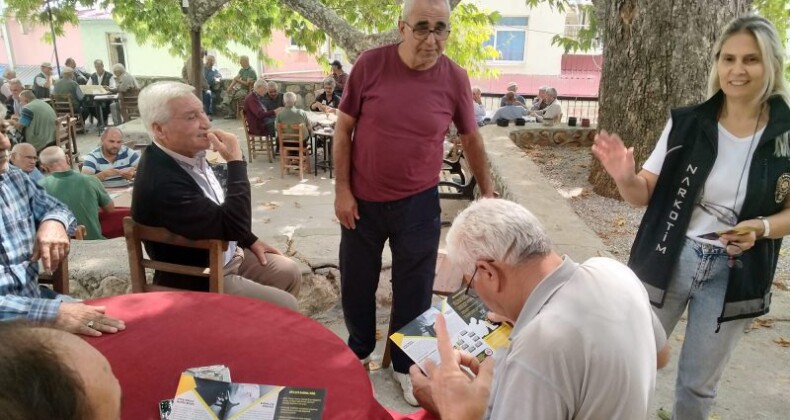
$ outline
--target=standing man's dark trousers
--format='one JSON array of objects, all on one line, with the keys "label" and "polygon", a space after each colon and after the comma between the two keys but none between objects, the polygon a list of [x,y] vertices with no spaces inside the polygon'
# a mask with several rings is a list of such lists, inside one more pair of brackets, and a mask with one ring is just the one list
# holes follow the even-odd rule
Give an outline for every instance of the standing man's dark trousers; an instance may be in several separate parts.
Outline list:
[{"label": "standing man's dark trousers", "polygon": [[[386,240],[389,239],[392,254],[393,326],[396,331],[414,319],[430,307],[441,227],[439,198],[437,188],[433,187],[425,191],[400,200],[388,202],[369,202],[357,199],[360,219],[356,221],[356,230],[342,228],[340,251],[341,290],[344,315],[349,334],[348,345],[361,360],[368,356],[375,350],[376,311],[375,294],[380,276],[382,251]],[[405,373],[414,362],[396,346],[392,346],[392,362],[395,371]]]}]

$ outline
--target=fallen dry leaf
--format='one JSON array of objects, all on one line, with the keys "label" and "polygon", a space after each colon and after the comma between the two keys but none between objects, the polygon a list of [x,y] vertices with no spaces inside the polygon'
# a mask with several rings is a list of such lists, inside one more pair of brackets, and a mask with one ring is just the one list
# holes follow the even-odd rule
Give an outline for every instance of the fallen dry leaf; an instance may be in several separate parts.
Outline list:
[{"label": "fallen dry leaf", "polygon": [[769,318],[758,318],[753,320],[753,321],[749,328],[749,331],[758,329],[769,328],[773,328],[775,323],[775,319]]},{"label": "fallen dry leaf", "polygon": [[790,291],[790,287],[786,282],[779,280],[777,280],[773,282],[773,284],[777,289],[785,291]]},{"label": "fallen dry leaf", "polygon": [[279,207],[280,205],[280,203],[274,202],[267,202],[262,204],[261,203],[261,208],[265,210],[273,210]]},{"label": "fallen dry leaf", "polygon": [[782,347],[790,347],[790,339],[787,339],[783,337],[780,337],[776,339],[773,341],[777,344]]},{"label": "fallen dry leaf", "polygon": [[626,224],[626,220],[622,217],[619,216],[615,218],[613,222],[615,226],[621,227],[625,225]]}]

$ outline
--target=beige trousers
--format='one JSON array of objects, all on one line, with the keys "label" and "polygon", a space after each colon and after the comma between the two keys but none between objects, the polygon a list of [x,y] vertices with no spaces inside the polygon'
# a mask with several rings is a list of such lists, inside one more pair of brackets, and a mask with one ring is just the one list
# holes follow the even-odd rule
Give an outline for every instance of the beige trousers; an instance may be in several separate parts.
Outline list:
[{"label": "beige trousers", "polygon": [[288,257],[276,254],[266,253],[267,265],[261,265],[256,255],[248,250],[239,248],[236,249],[236,254],[224,268],[224,292],[228,294],[239,295],[262,300],[284,307],[298,311],[297,298],[301,285],[302,278],[298,265]]}]

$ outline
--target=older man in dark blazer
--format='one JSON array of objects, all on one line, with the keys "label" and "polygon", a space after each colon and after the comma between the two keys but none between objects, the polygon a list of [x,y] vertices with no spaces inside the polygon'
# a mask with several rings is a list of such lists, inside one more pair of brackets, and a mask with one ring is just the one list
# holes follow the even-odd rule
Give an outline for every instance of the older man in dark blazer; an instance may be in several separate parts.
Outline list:
[{"label": "older man in dark blazer", "polygon": [[[235,135],[218,130],[213,130],[201,102],[194,94],[191,86],[176,82],[159,82],[148,86],[141,92],[138,101],[142,120],[154,142],[144,151],[139,164],[133,192],[132,216],[137,222],[148,225],[164,227],[173,232],[192,239],[222,239],[230,242],[225,257],[225,292],[267,300],[279,305],[296,309],[296,300],[301,284],[301,274],[297,264],[276,249],[257,238],[251,231],[251,207],[250,186],[238,140]],[[145,243],[146,250],[152,257],[174,263],[200,266],[208,263],[208,252],[156,243]],[[192,290],[208,290],[205,279],[156,271],[154,278],[156,284]],[[224,192],[205,159],[205,152],[211,146],[226,160],[228,168],[227,192]]]}]

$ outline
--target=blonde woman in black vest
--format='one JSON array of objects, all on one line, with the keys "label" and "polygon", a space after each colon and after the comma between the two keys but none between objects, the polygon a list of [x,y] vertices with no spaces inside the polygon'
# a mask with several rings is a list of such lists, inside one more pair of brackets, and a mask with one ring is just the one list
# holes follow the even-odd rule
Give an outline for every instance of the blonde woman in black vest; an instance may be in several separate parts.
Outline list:
[{"label": "blonde woman in black vest", "polygon": [[629,264],[643,282],[668,335],[672,332],[683,312],[688,308],[688,321],[678,367],[673,418],[685,420],[707,420],[715,397],[718,383],[734,348],[753,318],[768,312],[771,286],[783,236],[790,233],[790,148],[788,141],[790,130],[790,96],[783,76],[784,52],[774,27],[764,18],[750,15],[737,18],[728,24],[714,48],[708,100],[698,105],[674,110],[653,152],[640,172],[636,173],[632,148],[626,148],[618,136],[602,131],[596,138],[592,151],[615,181],[622,196],[630,205],[648,206],[631,251]]}]

